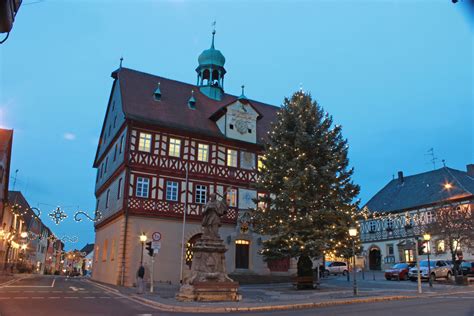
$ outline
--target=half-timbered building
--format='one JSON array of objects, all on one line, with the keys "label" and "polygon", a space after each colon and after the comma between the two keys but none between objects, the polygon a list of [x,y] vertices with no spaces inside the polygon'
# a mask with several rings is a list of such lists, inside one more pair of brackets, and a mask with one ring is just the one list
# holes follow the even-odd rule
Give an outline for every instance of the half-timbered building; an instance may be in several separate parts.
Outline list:
[{"label": "half-timbered building", "polygon": [[[469,163],[465,171],[444,167],[434,170],[405,177],[402,171],[398,172],[398,177],[392,180],[367,202],[364,208],[369,211],[371,215],[378,214],[374,217],[370,215],[367,220],[362,221],[360,227],[360,236],[368,270],[380,270],[391,266],[397,262],[408,262],[415,261],[417,256],[415,244],[415,238],[426,245],[420,259],[426,259],[428,250],[432,259],[440,259],[451,260],[447,242],[440,236],[432,236],[431,241],[423,241],[423,235],[426,231],[427,225],[436,220],[437,211],[449,204],[460,212],[474,211],[474,165]],[[465,259],[474,259],[474,248],[467,247],[470,245],[459,245],[459,253],[463,255]]]},{"label": "half-timbered building", "polygon": [[[259,194],[254,187],[257,177],[259,156],[262,152],[265,139],[271,123],[276,117],[277,107],[248,99],[243,92],[239,97],[224,92],[225,59],[221,52],[214,48],[214,33],[211,48],[202,52],[198,60],[196,85],[181,82],[122,67],[112,73],[113,83],[94,164],[97,170],[96,189],[97,209],[101,215],[95,226],[96,235],[95,242],[93,278],[100,281],[128,286],[133,285],[143,250],[139,237],[144,232],[150,242],[154,232],[161,233],[161,248],[155,258],[154,271],[156,281],[167,281],[178,282],[188,274],[192,259],[192,245],[201,233],[201,215],[209,194],[215,192],[225,198],[230,209],[222,220],[220,235],[228,247],[226,255],[227,269],[229,273],[266,274],[270,271],[258,253],[262,238],[252,233],[249,227],[248,209],[254,206],[253,200]],[[143,261],[146,271],[151,268],[151,258],[145,253]],[[288,271],[288,264],[278,264],[276,270]]]}]

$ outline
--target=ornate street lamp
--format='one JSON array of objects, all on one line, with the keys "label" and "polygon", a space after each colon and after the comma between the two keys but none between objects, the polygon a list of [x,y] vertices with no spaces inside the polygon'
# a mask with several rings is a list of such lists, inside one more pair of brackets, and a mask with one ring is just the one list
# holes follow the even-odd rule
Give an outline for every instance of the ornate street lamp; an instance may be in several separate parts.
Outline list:
[{"label": "ornate street lamp", "polygon": [[141,252],[141,257],[140,266],[144,265],[143,264],[143,259],[144,245],[147,239],[147,237],[145,233],[143,232],[140,236],[139,238],[142,245]]},{"label": "ornate street lamp", "polygon": [[431,246],[430,248],[430,243],[431,235],[428,233],[424,233],[423,236],[424,241],[427,242],[426,247],[428,263],[428,274],[429,286],[431,287],[433,286],[433,282],[431,274],[430,256]]},{"label": "ornate street lamp", "polygon": [[354,296],[357,296],[358,292],[356,280],[356,274],[355,259],[356,261],[355,252],[355,238],[357,235],[357,228],[353,227],[352,227],[350,228],[349,229],[349,234],[352,238],[352,244],[353,264],[353,292]]}]

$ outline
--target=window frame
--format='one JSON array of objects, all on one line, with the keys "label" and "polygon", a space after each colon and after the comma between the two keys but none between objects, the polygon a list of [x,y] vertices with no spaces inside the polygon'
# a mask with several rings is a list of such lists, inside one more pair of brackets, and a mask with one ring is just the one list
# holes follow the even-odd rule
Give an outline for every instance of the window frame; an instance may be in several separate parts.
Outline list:
[{"label": "window frame", "polygon": [[[203,162],[209,162],[210,146],[209,144],[205,143],[198,142],[197,144],[196,151],[196,161]],[[201,144],[202,146],[206,146],[206,160],[200,160],[199,158],[200,148]]]},{"label": "window frame", "polygon": [[[232,168],[238,168],[239,164],[239,151],[238,149],[228,148],[226,150],[226,166]],[[231,151],[235,152],[235,166],[229,164],[229,152],[231,152]]]},{"label": "window frame", "polygon": [[110,194],[110,190],[109,188],[106,192],[106,200],[105,207],[107,210],[109,206]]},{"label": "window frame", "polygon": [[[153,149],[153,135],[152,133],[144,132],[140,131],[138,137],[138,142],[137,147],[138,151],[148,153],[152,153]],[[142,134],[144,135],[148,135],[150,136],[149,143],[149,150],[147,150],[141,149],[141,144]],[[146,138],[144,138],[144,142],[143,146],[147,145],[146,144]]]},{"label": "window frame", "polygon": [[[194,186],[194,203],[197,204],[204,205],[207,203],[208,197],[209,186],[205,184],[201,183],[195,183]],[[200,190],[200,192],[204,192],[204,202],[202,202],[202,198],[198,203],[198,186],[206,188],[205,189],[204,191]]]},{"label": "window frame", "polygon": [[122,197],[121,193],[122,187],[123,179],[124,178],[120,177],[118,183],[117,201],[118,200]]},{"label": "window frame", "polygon": [[[180,201],[180,181],[176,179],[165,179],[165,200],[169,202],[175,203],[179,203]],[[176,192],[176,200],[168,199],[168,183],[170,182],[177,183]]]},{"label": "window frame", "polygon": [[[150,194],[150,178],[145,176],[139,175],[141,176],[136,176],[135,185],[135,197],[140,198],[149,198]],[[147,195],[145,196],[142,195],[144,194],[138,195],[138,185],[139,179],[146,179],[147,181]],[[143,183],[142,185],[142,193],[143,191]]]},{"label": "window frame", "polygon": [[[227,205],[231,208],[237,208],[238,206],[238,189],[236,188],[229,189],[228,187],[226,195],[226,201]],[[231,201],[228,199],[230,191],[235,192],[235,205],[230,205],[232,204],[228,202]]]},{"label": "window frame", "polygon": [[[182,147],[183,149],[182,143],[183,143],[181,138],[179,138],[170,136],[168,137],[167,146],[168,144],[167,153],[168,157],[177,158],[181,158],[182,156]],[[178,140],[179,142],[179,149],[178,156],[172,155],[171,154],[171,140]],[[175,145],[177,144],[173,144],[174,145],[173,147],[177,146]]]}]

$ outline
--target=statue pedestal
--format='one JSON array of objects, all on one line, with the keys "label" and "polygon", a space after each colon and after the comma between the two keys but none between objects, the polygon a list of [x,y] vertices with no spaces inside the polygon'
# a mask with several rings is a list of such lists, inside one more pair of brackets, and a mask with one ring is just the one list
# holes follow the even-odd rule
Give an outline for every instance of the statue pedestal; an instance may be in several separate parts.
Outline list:
[{"label": "statue pedestal", "polygon": [[193,249],[193,260],[192,264],[191,277],[187,279],[175,298],[180,301],[237,301],[241,299],[238,293],[239,284],[228,277],[225,270],[225,255],[226,249],[222,240],[217,238],[216,239],[204,237],[197,241]]}]

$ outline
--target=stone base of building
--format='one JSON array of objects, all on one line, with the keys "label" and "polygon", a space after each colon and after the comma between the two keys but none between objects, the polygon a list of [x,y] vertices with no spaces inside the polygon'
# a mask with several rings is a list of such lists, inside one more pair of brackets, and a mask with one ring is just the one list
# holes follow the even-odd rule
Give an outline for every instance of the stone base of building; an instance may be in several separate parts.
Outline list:
[{"label": "stone base of building", "polygon": [[238,282],[196,282],[192,285],[184,285],[180,288],[180,292],[177,294],[176,299],[180,301],[205,301],[209,302],[226,301],[241,301],[241,296],[238,292],[239,285]]}]

